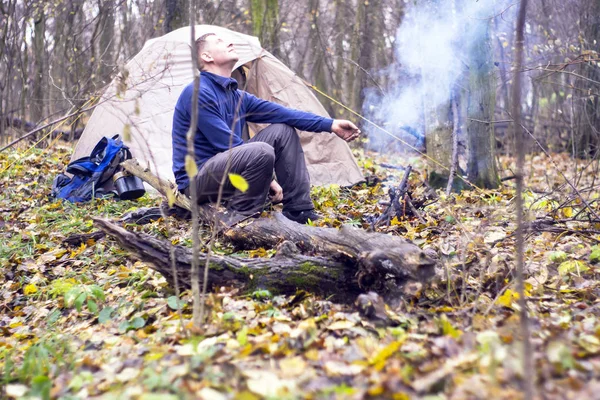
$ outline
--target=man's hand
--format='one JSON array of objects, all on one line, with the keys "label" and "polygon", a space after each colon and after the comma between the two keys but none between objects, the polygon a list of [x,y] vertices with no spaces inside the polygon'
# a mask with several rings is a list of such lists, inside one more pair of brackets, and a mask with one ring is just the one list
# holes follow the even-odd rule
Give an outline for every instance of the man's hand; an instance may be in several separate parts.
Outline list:
[{"label": "man's hand", "polygon": [[346,120],[334,120],[331,128],[332,132],[344,140],[349,142],[357,138],[361,132],[357,126],[350,121]]},{"label": "man's hand", "polygon": [[274,180],[272,180],[270,185],[269,196],[270,199],[273,204],[276,204],[282,202],[283,198],[283,191],[280,185]]}]

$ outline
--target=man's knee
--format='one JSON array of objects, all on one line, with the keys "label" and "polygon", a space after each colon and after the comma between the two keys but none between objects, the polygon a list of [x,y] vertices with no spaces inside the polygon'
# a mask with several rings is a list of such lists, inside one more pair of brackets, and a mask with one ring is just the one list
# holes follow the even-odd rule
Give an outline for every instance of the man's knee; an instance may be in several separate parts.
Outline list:
[{"label": "man's knee", "polygon": [[261,142],[255,142],[253,143],[249,143],[244,145],[249,155],[248,159],[249,161],[249,166],[256,164],[263,166],[266,166],[270,165],[272,169],[275,161],[275,152],[273,147],[267,143]]},{"label": "man's knee", "polygon": [[288,139],[293,138],[298,136],[296,130],[292,127],[288,125],[279,123],[275,124],[272,124],[268,127],[265,129],[270,129],[272,134],[278,137],[284,138]]}]

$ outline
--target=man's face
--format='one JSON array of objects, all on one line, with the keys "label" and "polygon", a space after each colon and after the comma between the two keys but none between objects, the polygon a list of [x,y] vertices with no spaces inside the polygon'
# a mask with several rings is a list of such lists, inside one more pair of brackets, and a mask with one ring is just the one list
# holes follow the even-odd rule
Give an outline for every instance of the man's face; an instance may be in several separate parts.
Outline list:
[{"label": "man's face", "polygon": [[203,52],[198,56],[203,57],[204,61],[212,61],[217,66],[223,66],[229,64],[234,64],[240,59],[234,47],[233,43],[223,39],[217,35],[212,35],[206,38],[206,44]]}]

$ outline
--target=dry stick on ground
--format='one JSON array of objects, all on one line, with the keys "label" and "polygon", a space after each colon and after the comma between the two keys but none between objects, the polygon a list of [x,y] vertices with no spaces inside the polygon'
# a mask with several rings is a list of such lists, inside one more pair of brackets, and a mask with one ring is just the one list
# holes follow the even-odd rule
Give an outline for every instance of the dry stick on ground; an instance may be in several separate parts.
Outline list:
[{"label": "dry stick on ground", "polygon": [[390,199],[390,203],[389,207],[385,210],[375,222],[374,227],[385,225],[389,225],[390,221],[395,214],[400,219],[401,213],[400,199],[404,199],[404,196],[408,190],[408,182],[410,174],[412,170],[412,166],[408,165],[405,169],[405,172],[401,181],[397,188],[390,188],[389,191]]},{"label": "dry stick on ground", "polygon": [[523,339],[523,375],[522,384],[526,399],[534,399],[534,390],[535,370],[533,364],[533,351],[530,336],[528,313],[528,307],[524,293],[524,230],[525,226],[523,201],[524,167],[524,135],[521,123],[521,71],[523,60],[524,30],[527,0],[521,0],[516,26],[515,53],[515,66],[512,91],[512,114],[517,156],[516,170],[516,202],[517,224],[516,247],[517,255],[517,284],[519,297],[520,317],[521,328]]},{"label": "dry stick on ground", "polygon": [[414,215],[418,218],[421,223],[426,224],[426,220],[422,217],[417,209],[414,205],[408,193],[406,193],[404,199],[404,200],[408,205]]}]

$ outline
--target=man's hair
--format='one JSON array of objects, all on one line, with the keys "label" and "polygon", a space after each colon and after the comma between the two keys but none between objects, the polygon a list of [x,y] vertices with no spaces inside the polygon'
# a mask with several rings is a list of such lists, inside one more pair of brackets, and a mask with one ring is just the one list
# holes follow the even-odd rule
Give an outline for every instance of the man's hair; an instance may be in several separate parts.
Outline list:
[{"label": "man's hair", "polygon": [[203,52],[206,45],[206,41],[207,37],[214,35],[217,35],[214,33],[206,33],[198,38],[195,42],[195,46],[198,62],[198,67],[200,71],[202,71],[204,67],[204,63],[200,56],[202,52]]}]

